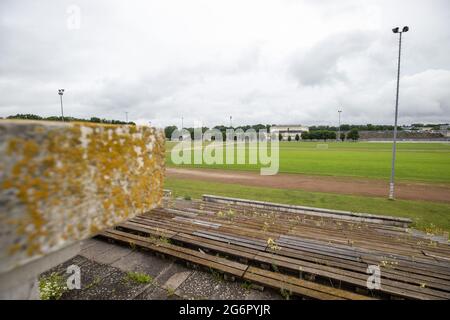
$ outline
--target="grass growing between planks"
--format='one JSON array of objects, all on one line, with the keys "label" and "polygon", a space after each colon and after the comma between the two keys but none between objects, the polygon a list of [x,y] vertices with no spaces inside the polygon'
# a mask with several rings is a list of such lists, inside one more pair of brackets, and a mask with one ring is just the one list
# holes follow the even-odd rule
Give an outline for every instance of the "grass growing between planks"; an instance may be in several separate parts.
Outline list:
[{"label": "grass growing between planks", "polygon": [[391,201],[386,198],[343,195],[295,190],[254,187],[231,184],[206,182],[184,179],[165,178],[165,188],[172,190],[174,196],[179,197],[190,197],[199,199],[204,194],[209,194],[257,200],[315,207],[349,211],[412,218],[414,228],[432,233],[438,233],[442,231],[450,231],[450,204],[421,201],[399,200]]}]

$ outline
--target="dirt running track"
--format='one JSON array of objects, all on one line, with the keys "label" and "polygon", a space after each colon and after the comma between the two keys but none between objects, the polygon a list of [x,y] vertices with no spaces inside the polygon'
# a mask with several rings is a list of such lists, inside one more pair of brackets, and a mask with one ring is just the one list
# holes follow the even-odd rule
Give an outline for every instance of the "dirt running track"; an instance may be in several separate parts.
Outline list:
[{"label": "dirt running track", "polygon": [[[307,191],[345,194],[366,196],[387,197],[388,191],[388,182],[379,180],[343,177],[312,176],[297,174],[290,174],[282,173],[272,176],[262,176],[257,172],[240,171],[207,169],[194,169],[166,168],[166,175],[173,178],[198,180],[211,182],[237,184],[251,186],[287,189],[299,189]],[[450,186],[441,184],[414,183],[398,182],[396,185],[396,198],[400,199],[433,201],[450,203]]]}]

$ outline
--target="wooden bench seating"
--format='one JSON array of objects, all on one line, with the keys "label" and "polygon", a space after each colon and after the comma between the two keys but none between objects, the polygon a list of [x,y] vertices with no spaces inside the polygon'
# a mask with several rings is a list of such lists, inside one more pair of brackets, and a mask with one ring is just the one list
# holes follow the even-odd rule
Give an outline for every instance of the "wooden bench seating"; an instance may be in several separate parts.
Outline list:
[{"label": "wooden bench seating", "polygon": [[[367,264],[360,262],[354,265],[346,265],[341,263],[339,269],[337,262],[330,264],[328,260],[319,264],[317,258],[305,259],[304,255],[298,258],[287,257],[275,250],[273,252],[265,246],[251,249],[247,247],[248,243],[244,241],[238,245],[227,242],[228,238],[206,234],[206,238],[199,236],[186,234],[181,232],[174,235],[171,233],[171,239],[184,245],[187,246],[215,252],[228,256],[231,256],[238,260],[243,259],[249,263],[258,264],[264,264],[290,272],[298,275],[303,273],[313,275],[318,278],[320,277],[325,282],[329,280],[361,288],[365,288],[368,275],[366,274]],[[414,279],[403,275],[390,272],[387,269],[383,274],[382,280],[383,286],[382,292],[391,294],[396,296],[423,299],[445,299],[449,298],[449,294],[438,290],[436,291],[430,288],[441,289],[448,289],[448,285],[437,282],[433,282],[434,278],[428,278]],[[121,225],[130,230],[139,231],[144,231],[150,236],[158,236],[162,232],[155,233],[153,228],[135,228],[136,223],[126,223]],[[421,283],[426,283],[427,287],[421,287]],[[234,243],[240,243],[237,238]],[[266,250],[270,252],[263,252]]]},{"label": "wooden bench seating", "polygon": [[106,230],[98,235],[103,237],[127,244],[131,244],[160,253],[185,261],[192,263],[246,280],[266,285],[279,290],[286,290],[292,294],[314,299],[356,299],[360,300],[371,298],[362,295],[328,287],[323,285],[308,281],[302,280],[292,276],[288,276],[254,267],[250,267],[244,264],[228,260],[228,259],[186,248],[177,246],[166,242],[159,242],[153,238],[141,236],[117,230]]},{"label": "wooden bench seating", "polygon": [[[450,245],[439,243],[426,243],[398,227],[378,225],[345,223],[284,212],[280,214],[252,208],[242,208],[238,206],[197,201],[176,201],[164,208],[158,208],[130,220],[102,233],[101,236],[125,243],[130,243],[172,257],[209,268],[269,287],[286,290],[303,297],[318,299],[398,298],[417,299],[450,299]],[[369,265],[379,265],[381,272],[381,290],[368,290],[366,284],[368,276],[367,269]]]}]

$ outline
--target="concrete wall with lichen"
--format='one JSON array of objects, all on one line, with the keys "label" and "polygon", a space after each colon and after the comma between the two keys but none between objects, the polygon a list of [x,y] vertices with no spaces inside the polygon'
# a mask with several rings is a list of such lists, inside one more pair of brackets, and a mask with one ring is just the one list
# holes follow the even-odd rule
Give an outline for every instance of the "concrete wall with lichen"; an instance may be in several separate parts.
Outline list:
[{"label": "concrete wall with lichen", "polygon": [[102,230],[155,207],[159,205],[163,194],[164,160],[164,136],[163,131],[148,127],[133,126],[99,125],[87,123],[74,123],[0,120],[0,272],[4,272],[77,241],[93,235]]}]

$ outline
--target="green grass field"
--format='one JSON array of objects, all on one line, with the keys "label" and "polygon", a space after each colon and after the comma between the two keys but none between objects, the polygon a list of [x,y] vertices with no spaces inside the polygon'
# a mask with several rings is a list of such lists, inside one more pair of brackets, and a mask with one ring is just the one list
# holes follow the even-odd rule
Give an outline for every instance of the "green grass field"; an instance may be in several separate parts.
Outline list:
[{"label": "green grass field", "polygon": [[[343,143],[327,142],[327,149],[323,148],[326,143],[308,142],[280,142],[280,165],[279,172],[290,173],[298,173],[312,175],[317,175],[357,177],[389,180],[391,169],[392,143],[345,142]],[[450,143],[399,143],[397,148],[396,175],[397,180],[418,181],[436,183],[450,183]],[[227,165],[222,163],[214,165],[184,165],[188,167],[196,167],[238,170],[259,170],[260,165],[242,164]],[[174,142],[168,142],[167,147],[167,166],[173,165],[170,156]],[[241,145],[239,149],[245,147]]]},{"label": "green grass field", "polygon": [[[189,196],[195,198],[199,198],[205,193],[267,201],[343,210],[407,217],[413,219],[415,228],[428,231],[433,230],[437,231],[442,230],[450,231],[450,204],[424,201],[398,200],[392,201],[379,197],[357,196],[283,189],[244,186],[232,184],[206,182],[202,181],[167,178],[165,187],[172,190],[176,196]],[[280,147],[280,172],[313,175],[323,175],[341,177],[353,177],[388,180],[390,176],[391,169],[392,143],[347,142],[343,143],[328,142],[325,149],[323,142],[281,142]],[[450,143],[398,143],[398,149],[396,167],[396,180],[446,185],[450,184]],[[183,165],[187,167],[210,168],[237,170],[259,170],[260,165],[236,164],[232,165]],[[167,158],[167,166],[174,166],[170,158],[170,151],[175,143],[170,141],[166,146]],[[246,148],[244,144],[238,148]]]}]

